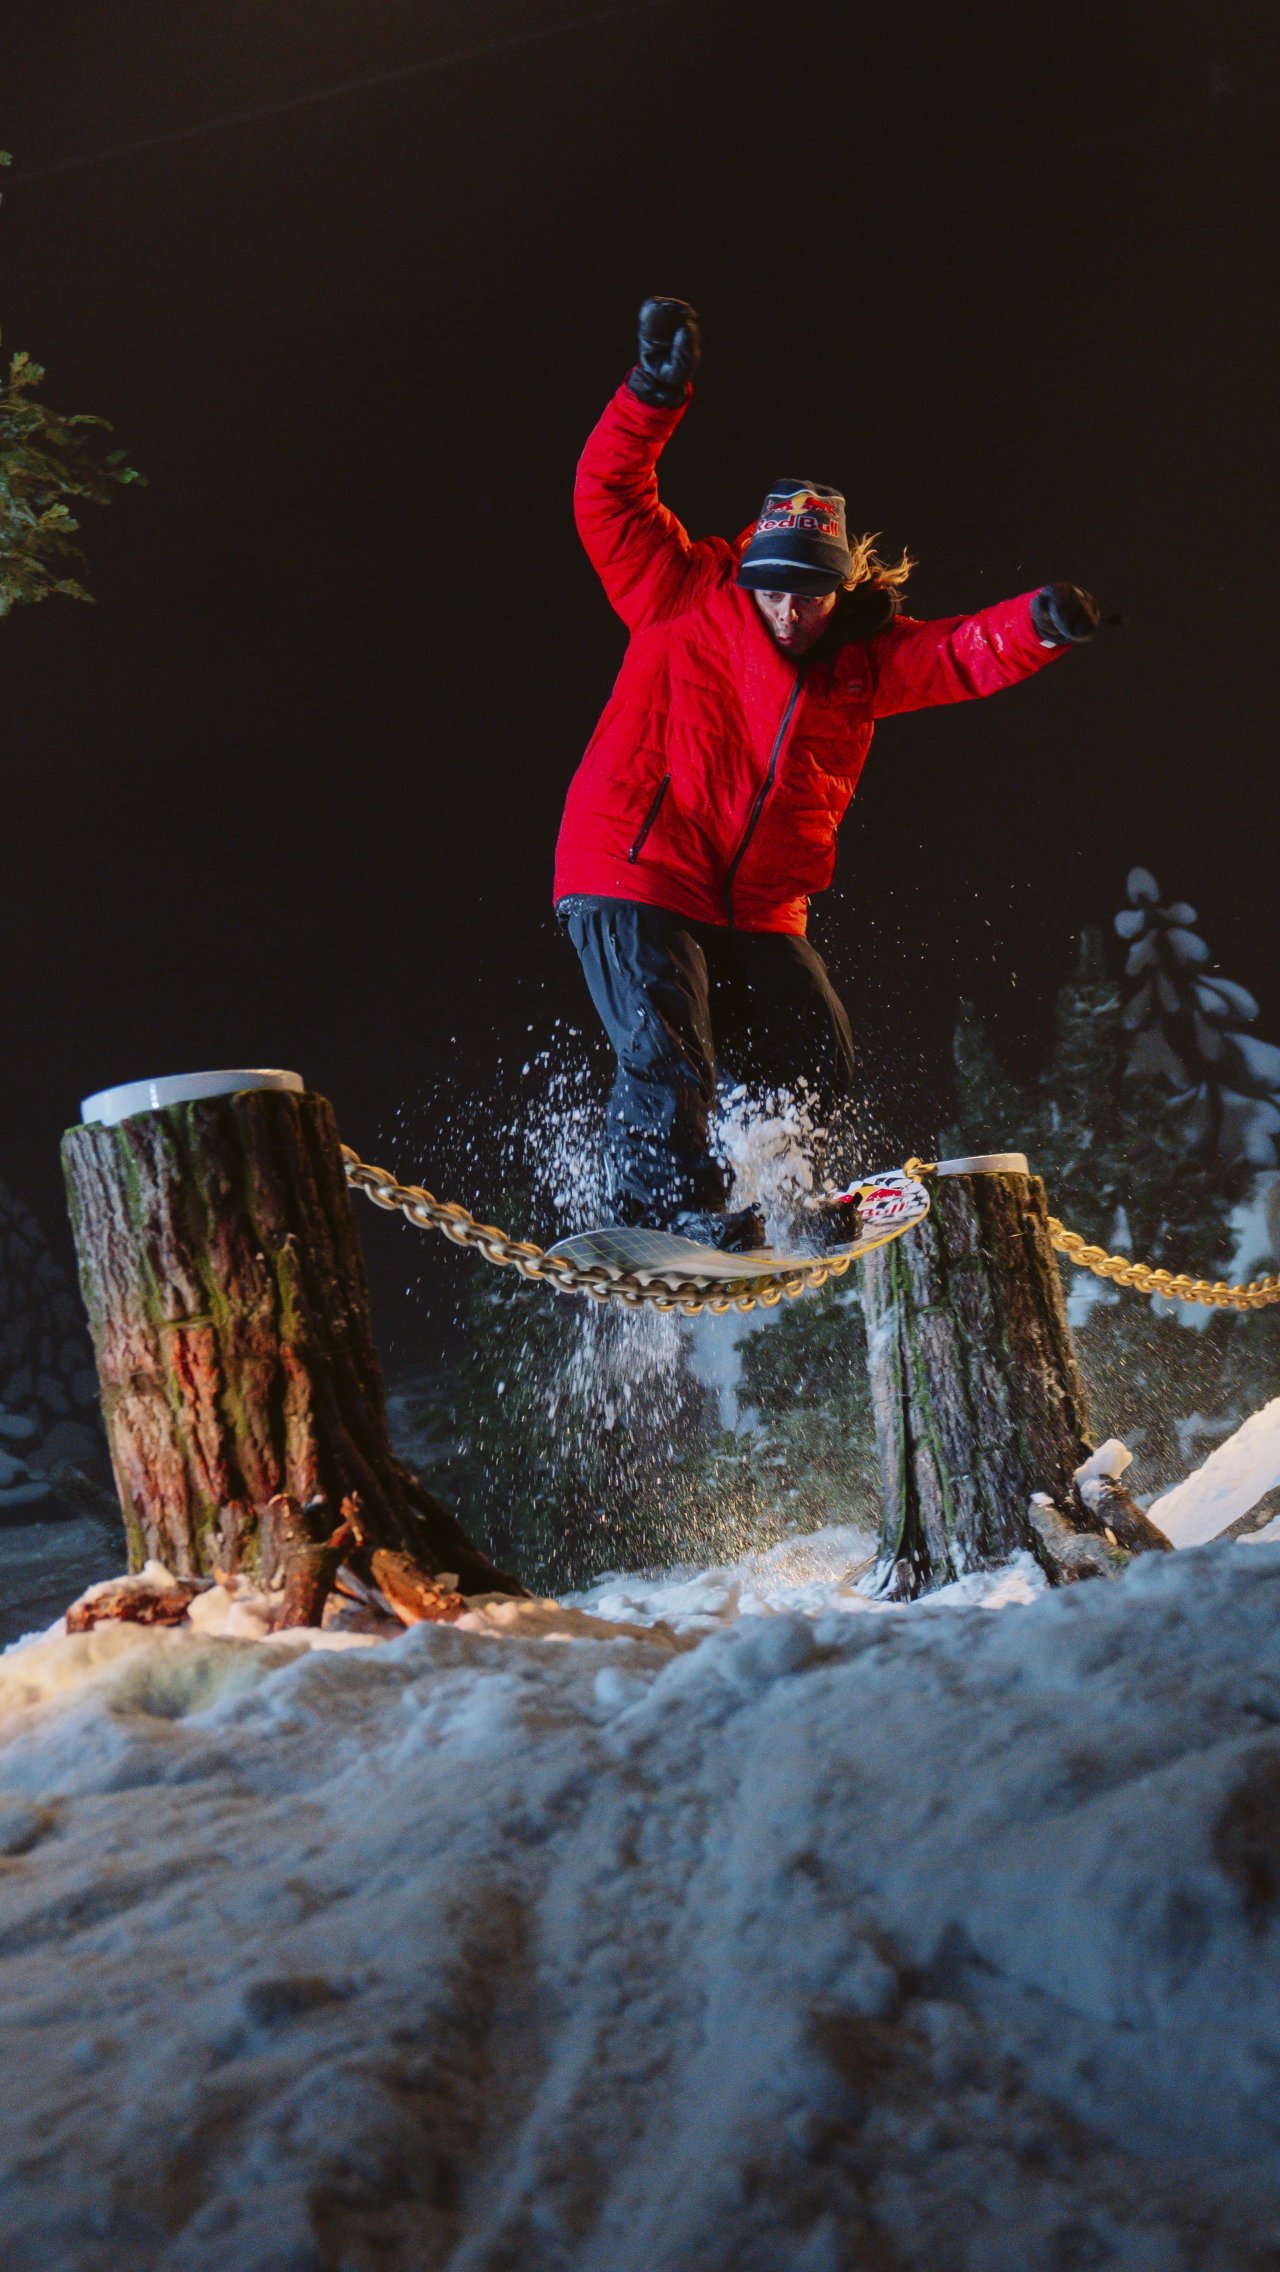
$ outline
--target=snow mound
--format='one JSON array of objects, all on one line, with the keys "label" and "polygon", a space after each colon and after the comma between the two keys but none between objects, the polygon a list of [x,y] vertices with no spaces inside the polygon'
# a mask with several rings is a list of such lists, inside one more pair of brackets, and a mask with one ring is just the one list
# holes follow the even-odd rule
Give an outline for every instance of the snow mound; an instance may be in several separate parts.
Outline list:
[{"label": "snow mound", "polygon": [[1280,2246],[1280,1552],[1231,1544],[1137,1561],[1121,1580],[1040,1595],[1023,1569],[906,1611],[853,1602],[847,1535],[819,1534],[734,1571],[604,1583],[570,1605],[482,1603],[462,1622],[343,1652],[185,1629],[110,1628],[31,1641],[0,1657],[0,2220],[5,2272],[455,2272],[861,2272],[1007,2272],[1092,2265],[1152,2272],[1263,2272]]},{"label": "snow mound", "polygon": [[[1149,1510],[1151,1517],[1178,1548],[1198,1544],[1217,1536],[1280,1483],[1280,1398],[1273,1399],[1252,1415],[1187,1478],[1155,1501]],[[1266,1536],[1267,1532],[1254,1532],[1253,1542]]]},{"label": "snow mound", "polygon": [[[873,1600],[859,1588],[874,1559],[875,1539],[865,1532],[845,1526],[829,1526],[744,1557],[729,1567],[656,1577],[608,1576],[570,1600],[580,1608],[609,1620],[632,1620],[640,1629],[661,1621],[678,1633],[704,1633],[741,1617],[796,1612],[813,1617],[829,1611],[853,1614],[901,1614],[900,1606]],[[914,1616],[966,1604],[1002,1607],[1027,1602],[1046,1589],[1046,1580],[1031,1554],[1022,1552],[1001,1570],[973,1573],[913,1606]]]}]

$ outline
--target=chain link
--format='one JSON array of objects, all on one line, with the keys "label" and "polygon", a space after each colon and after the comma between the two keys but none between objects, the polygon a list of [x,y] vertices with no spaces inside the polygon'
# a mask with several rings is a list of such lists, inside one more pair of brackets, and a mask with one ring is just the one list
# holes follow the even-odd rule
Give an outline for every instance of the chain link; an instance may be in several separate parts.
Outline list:
[{"label": "chain link", "polygon": [[1114,1284],[1183,1303],[1255,1311],[1280,1301],[1280,1276],[1263,1277],[1244,1284],[1194,1278],[1109,1253],[1100,1246],[1088,1244],[1080,1234],[1067,1230],[1057,1218],[1049,1217],[1048,1227],[1052,1245],[1077,1265]]},{"label": "chain link", "polygon": [[[478,1251],[493,1265],[513,1267],[525,1278],[565,1294],[582,1292],[603,1303],[614,1299],[633,1309],[645,1307],[688,1315],[771,1308],[846,1273],[853,1257],[837,1254],[796,1264],[776,1274],[726,1281],[690,1280],[675,1287],[651,1283],[632,1274],[610,1274],[601,1266],[586,1268],[549,1254],[534,1242],[515,1240],[457,1203],[442,1202],[422,1186],[401,1184],[387,1171],[362,1161],[350,1147],[341,1146],[347,1182],[385,1210],[399,1211],[420,1228],[438,1230],[455,1243]],[[1076,1265],[1119,1286],[1189,1304],[1255,1311],[1280,1301],[1280,1275],[1240,1284],[1197,1279],[1109,1253],[1048,1217],[1051,1245]],[[935,1174],[937,1164],[911,1157],[901,1172],[915,1181]]]},{"label": "chain link", "polygon": [[494,1225],[484,1223],[460,1204],[443,1202],[421,1186],[401,1184],[385,1170],[362,1161],[349,1147],[341,1146],[347,1182],[385,1210],[401,1212],[420,1228],[439,1230],[453,1242],[480,1252],[492,1265],[514,1267],[526,1279],[550,1285],[559,1293],[582,1292],[601,1302],[616,1300],[633,1309],[648,1307],[665,1312],[722,1315],[733,1309],[747,1313],[758,1306],[771,1308],[846,1273],[853,1258],[837,1254],[795,1264],[775,1274],[725,1281],[691,1280],[678,1285],[653,1284],[628,1273],[612,1275],[600,1266],[585,1268],[549,1254],[534,1242],[513,1240]]}]

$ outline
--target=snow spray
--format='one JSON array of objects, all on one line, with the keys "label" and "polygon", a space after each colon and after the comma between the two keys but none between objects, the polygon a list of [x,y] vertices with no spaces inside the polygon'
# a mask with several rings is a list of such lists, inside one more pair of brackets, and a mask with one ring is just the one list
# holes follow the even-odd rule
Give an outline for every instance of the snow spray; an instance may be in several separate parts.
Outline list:
[{"label": "snow spray", "polygon": [[[780,1312],[693,1318],[563,1297],[442,1252],[422,1263],[421,1281],[447,1286],[451,1374],[391,1395],[399,1448],[500,1556],[505,1550],[535,1583],[579,1582],[605,1568],[667,1565],[713,1551],[721,1558],[767,1544],[787,1527],[786,1510],[771,1512],[752,1444],[758,1417],[742,1394],[743,1351],[750,1337],[775,1325]],[[604,1152],[607,1065],[573,1026],[557,1023],[547,1044],[471,1098],[440,1086],[397,1114],[393,1140],[398,1169],[517,1235],[543,1242],[611,1219]],[[836,1122],[824,1121],[815,1092],[763,1090],[739,1084],[721,1094],[713,1145],[731,1178],[731,1206],[759,1205],[772,1241],[794,1245],[814,1199],[872,1161],[873,1143],[859,1140],[865,1108],[847,1105]],[[534,1540],[539,1571],[528,1568]]]}]

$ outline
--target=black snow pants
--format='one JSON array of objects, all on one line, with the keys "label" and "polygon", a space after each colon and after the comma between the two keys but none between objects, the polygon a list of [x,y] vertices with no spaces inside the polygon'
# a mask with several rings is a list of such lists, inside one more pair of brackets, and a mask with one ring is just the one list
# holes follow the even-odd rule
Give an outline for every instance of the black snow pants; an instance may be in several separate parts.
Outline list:
[{"label": "black snow pants", "polygon": [[853,1053],[849,1021],[819,955],[802,936],[712,927],[646,904],[608,898],[573,896],[560,901],[557,911],[582,961],[589,992],[617,1056],[617,1071],[607,1109],[606,1142],[613,1207],[618,1221],[663,1224],[682,1209],[724,1209],[728,1190],[725,1173],[709,1148],[709,1123],[719,1079],[728,1076],[758,1089],[791,1091],[808,1082],[824,1112],[851,1084]]}]

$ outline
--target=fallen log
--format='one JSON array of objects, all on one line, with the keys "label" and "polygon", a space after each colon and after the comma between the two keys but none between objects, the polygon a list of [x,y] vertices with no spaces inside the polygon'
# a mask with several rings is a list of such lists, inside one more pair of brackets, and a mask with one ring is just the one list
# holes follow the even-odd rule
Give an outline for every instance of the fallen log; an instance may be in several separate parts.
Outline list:
[{"label": "fallen log", "polygon": [[1080,1530],[1059,1511],[1047,1494],[1037,1493],[1032,1496],[1027,1513],[1033,1551],[1052,1584],[1069,1584],[1096,1577],[1118,1577],[1131,1558],[1116,1542],[1090,1530]]},{"label": "fallen log", "polygon": [[174,1626],[185,1623],[192,1600],[207,1587],[207,1581],[151,1583],[138,1576],[96,1585],[70,1605],[64,1619],[68,1634],[86,1632],[105,1622],[130,1622],[145,1625]]},{"label": "fallen log", "polygon": [[452,1622],[465,1613],[467,1601],[446,1579],[428,1578],[406,1557],[386,1549],[374,1549],[369,1558],[373,1582],[379,1593],[399,1620],[407,1626],[423,1622]]}]

